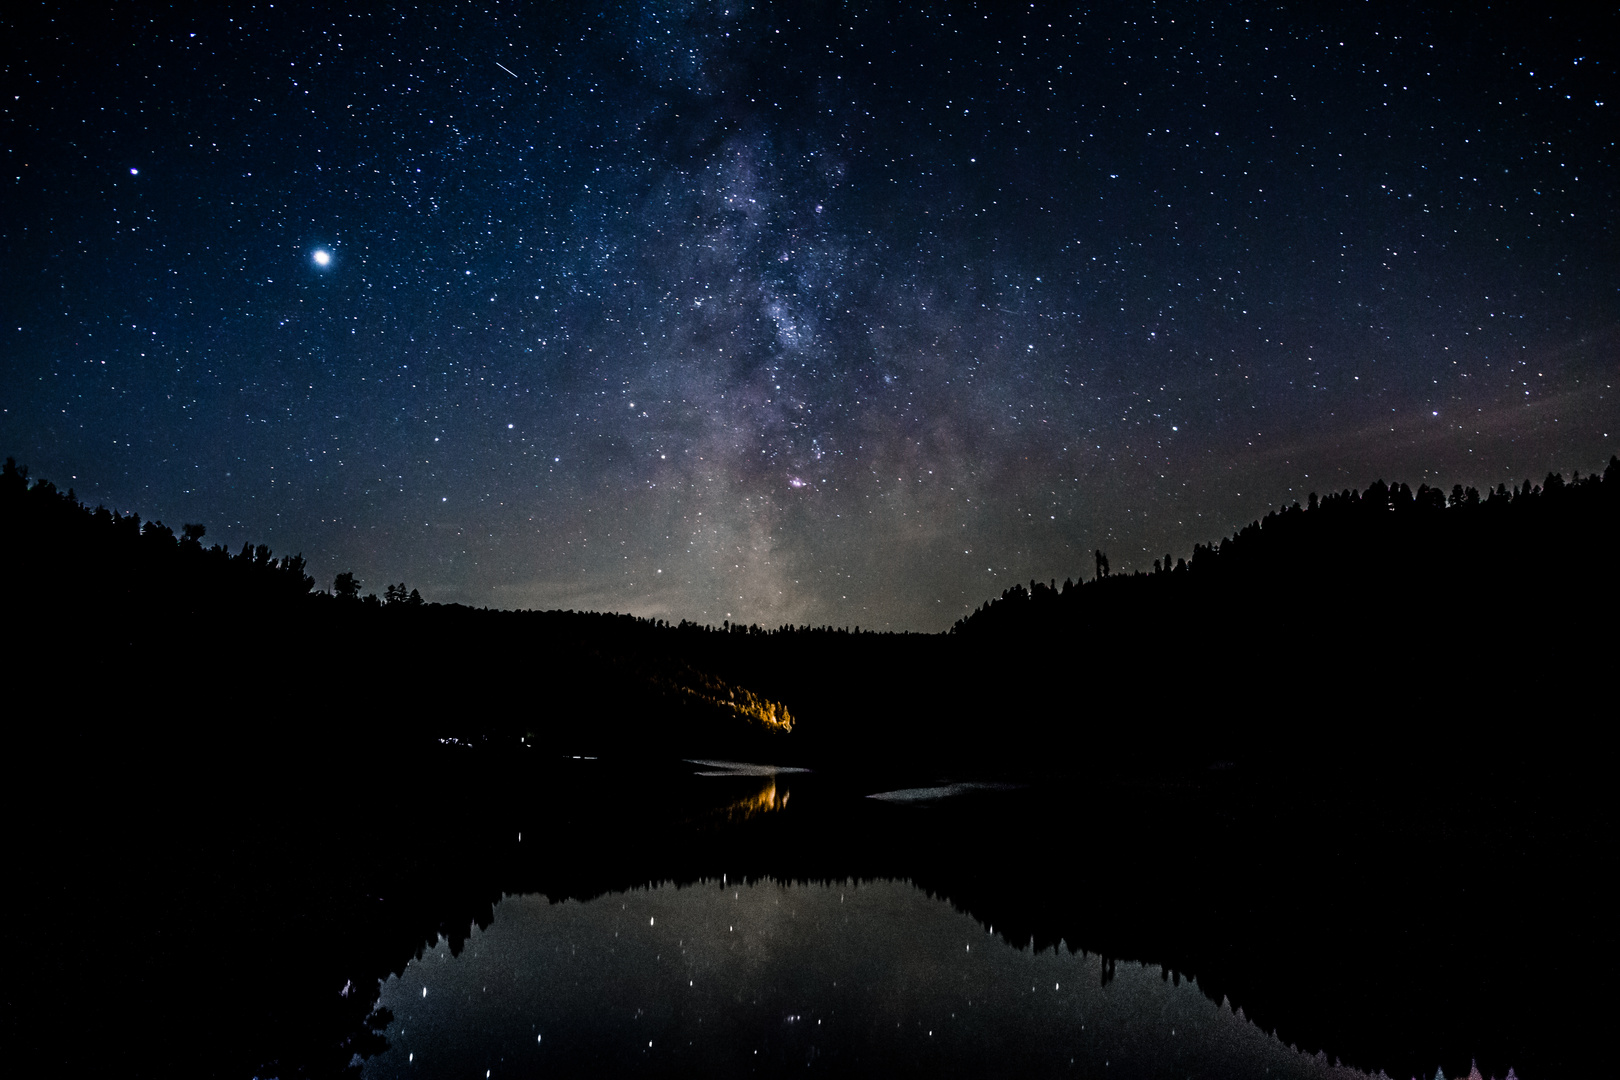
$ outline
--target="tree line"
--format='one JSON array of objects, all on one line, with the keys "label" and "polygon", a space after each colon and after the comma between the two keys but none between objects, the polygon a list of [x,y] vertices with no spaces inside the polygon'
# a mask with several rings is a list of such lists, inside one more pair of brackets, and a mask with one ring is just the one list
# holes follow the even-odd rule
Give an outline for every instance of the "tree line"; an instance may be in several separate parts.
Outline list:
[{"label": "tree line", "polygon": [[276,557],[267,545],[246,543],[234,554],[221,545],[204,546],[205,525],[184,523],[179,533],[159,520],[143,521],[137,512],[122,513],[81,504],[72,488],[63,491],[47,478],[29,482],[28,469],[8,456],[0,473],[0,514],[4,515],[7,554],[13,567],[59,568],[59,573],[44,578],[30,573],[17,583],[26,590],[45,589],[64,601],[89,584],[108,601],[140,595],[144,601],[182,602],[186,599],[230,597],[282,604],[308,595],[315,583],[301,554]]},{"label": "tree line", "polygon": [[[1598,574],[1606,562],[1602,537],[1613,538],[1620,505],[1620,459],[1612,456],[1604,474],[1548,474],[1542,484],[1499,485],[1484,492],[1456,483],[1448,495],[1442,488],[1376,481],[1363,490],[1349,488],[1271,511],[1220,541],[1195,544],[1189,557],[1153,559],[1153,570],[1112,575],[1106,553],[1095,551],[1092,577],[1015,585],[955,623],[950,633],[983,639],[986,635],[1050,631],[1095,609],[1125,616],[1131,609],[1156,610],[1175,600],[1210,600],[1234,590],[1288,604],[1282,593],[1312,604],[1345,602],[1354,583],[1371,587],[1368,597],[1389,596],[1395,589],[1467,589],[1467,578],[1490,594],[1491,583],[1512,582],[1515,592],[1533,591],[1535,578],[1550,579],[1582,566]],[[1447,608],[1455,608],[1461,598],[1454,594],[1436,599]]]},{"label": "tree line", "polygon": [[366,596],[352,572],[317,590],[300,555],[278,557],[263,545],[204,547],[205,531],[92,508],[9,462],[0,478],[0,551],[13,579],[13,624],[26,641],[75,645],[51,658],[64,677],[180,689],[214,709],[368,737],[386,731],[569,744],[573,753],[645,748],[649,753],[737,744],[725,732],[785,730],[770,717],[790,717],[795,755],[951,762],[1171,753],[1202,757],[1311,730],[1313,738],[1413,709],[1416,732],[1468,715],[1557,706],[1576,716],[1591,680],[1505,678],[1503,661],[1544,668],[1550,656],[1589,657],[1608,647],[1594,631],[1620,601],[1620,462],[1612,458],[1605,473],[1480,490],[1377,483],[1280,508],[1183,558],[1161,557],[1151,571],[1111,573],[1104,552],[1094,552],[1088,577],[1011,587],[942,634],[876,633],[854,627],[698,623],[579,611],[507,611],[428,602],[402,582]]}]

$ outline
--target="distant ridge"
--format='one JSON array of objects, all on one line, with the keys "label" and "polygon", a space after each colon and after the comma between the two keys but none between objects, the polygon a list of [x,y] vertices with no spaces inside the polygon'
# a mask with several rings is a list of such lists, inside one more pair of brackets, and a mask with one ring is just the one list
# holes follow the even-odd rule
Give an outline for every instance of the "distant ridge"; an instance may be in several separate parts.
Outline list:
[{"label": "distant ridge", "polygon": [[[1620,600],[1620,458],[1603,473],[1487,491],[1379,483],[1286,507],[1154,571],[1112,575],[1099,551],[1091,580],[1014,586],[941,634],[862,633],[828,627],[707,626],[610,614],[502,611],[426,603],[402,583],[364,599],[351,575],[340,575],[332,593],[316,591],[300,556],[202,546],[204,532],[91,509],[8,462],[0,481],[0,557],[11,571],[11,621],[37,673],[121,704],[81,729],[137,737],[369,746],[379,739],[448,739],[568,752],[820,762],[908,762],[917,769],[1023,773],[1038,765],[1211,762],[1258,754],[1310,755],[1508,753],[1556,755],[1602,712],[1596,667],[1612,652],[1612,615]],[[1516,725],[1525,716],[1547,717],[1533,737]]]},{"label": "distant ridge", "polygon": [[[1155,558],[1153,571],[1112,575],[1104,552],[1095,553],[1095,575],[1089,580],[1015,585],[953,625],[951,633],[967,635],[1044,632],[1185,602],[1251,604],[1260,599],[1281,604],[1337,605],[1346,619],[1365,613],[1364,603],[1397,589],[1446,590],[1433,598],[1441,608],[1471,607],[1474,599],[1492,597],[1492,606],[1583,580],[1590,584],[1613,581],[1613,542],[1620,517],[1620,458],[1612,457],[1604,473],[1566,479],[1550,473],[1541,485],[1498,486],[1484,494],[1458,483],[1447,496],[1443,489],[1375,481],[1363,491],[1349,489],[1273,511],[1217,543],[1195,545],[1190,559]],[[1515,596],[1502,597],[1500,587],[1507,585]]]},{"label": "distant ridge", "polygon": [[494,741],[577,752],[742,754],[759,740],[789,734],[795,721],[787,706],[646,644],[660,624],[624,615],[502,612],[426,603],[402,583],[362,598],[352,573],[339,575],[333,592],[316,591],[302,555],[275,557],[267,546],[246,544],[236,555],[219,546],[203,547],[204,526],[186,524],[179,535],[163,523],[85,506],[47,480],[31,481],[10,457],[0,473],[0,563],[9,569],[8,622],[35,668],[120,706],[63,723],[64,729],[97,738],[247,740],[295,747],[311,737],[330,747],[436,740],[462,746]]}]

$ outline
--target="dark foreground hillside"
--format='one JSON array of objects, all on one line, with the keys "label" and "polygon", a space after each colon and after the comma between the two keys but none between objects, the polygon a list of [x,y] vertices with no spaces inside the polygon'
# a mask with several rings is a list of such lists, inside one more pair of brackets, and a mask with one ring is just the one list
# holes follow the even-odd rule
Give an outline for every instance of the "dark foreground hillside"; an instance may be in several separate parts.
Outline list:
[{"label": "dark foreground hillside", "polygon": [[[4,996],[5,1044],[66,1071],[161,1076],[335,1076],[379,1045],[368,1019],[376,983],[443,934],[458,942],[508,892],[587,897],[659,880],[909,878],[947,898],[1013,944],[1079,948],[1193,977],[1287,1043],[1398,1076],[1462,1075],[1476,1056],[1485,1075],[1559,1078],[1601,1065],[1614,943],[1603,884],[1613,867],[1612,671],[1620,462],[1602,475],[1446,500],[1380,485],[1274,514],[1176,568],[1011,590],[945,635],[878,635],[831,629],[670,626],[621,616],[492,611],[335,597],[316,590],[298,558],[214,549],[157,525],[94,510],[9,468],[0,484],[0,550],[11,651],[6,802],[20,960]],[[815,767],[809,778],[774,777],[782,797],[696,786],[678,758],[712,756]],[[906,806],[867,795],[958,780],[1016,782],[943,803]]]},{"label": "dark foreground hillside", "polygon": [[[1067,670],[1072,681],[1119,695],[1121,707],[1168,735],[1185,728],[1223,729],[1244,750],[1317,744],[1336,753],[1372,742],[1373,753],[1405,753],[1434,742],[1447,757],[1492,742],[1513,755],[1584,742],[1605,718],[1603,672],[1613,663],[1613,613],[1620,590],[1620,461],[1612,458],[1605,473],[1479,492],[1376,483],[1270,513],[1219,544],[1195,547],[1190,560],[1155,559],[1156,572],[1112,576],[1099,552],[1100,574],[1084,585],[1017,587],[956,625],[953,637],[971,654],[1000,651],[1008,670],[1021,652],[1029,672]],[[1090,696],[1067,689],[1045,697],[1054,709]]]},{"label": "dark foreground hillside", "polygon": [[262,546],[233,554],[139,517],[86,509],[48,483],[29,484],[10,466],[0,486],[0,557],[8,569],[12,622],[34,669],[117,706],[84,719],[104,736],[268,741],[521,738],[577,753],[762,752],[814,761],[963,760],[1021,770],[1100,758],[1201,760],[1257,752],[1489,750],[1537,717],[1532,753],[1580,739],[1597,720],[1620,580],[1620,462],[1603,474],[1480,493],[1382,484],[1293,505],[1149,574],[1109,575],[1101,552],[1091,580],[1014,587],[943,635],[861,633],[831,628],[705,627],[591,613],[490,611],[424,603],[391,585],[387,604],[316,591],[298,556],[276,557]]},{"label": "dark foreground hillside", "polygon": [[303,752],[304,745],[404,746],[454,736],[464,741],[499,736],[573,747],[600,738],[650,754],[740,752],[788,734],[793,718],[783,707],[686,665],[677,651],[646,647],[650,626],[630,617],[584,613],[515,613],[430,605],[390,584],[388,604],[316,590],[302,558],[246,544],[238,554],[203,544],[204,527],[185,525],[180,535],[162,523],[84,506],[46,480],[33,483],[8,459],[0,484],[0,565],[7,567],[9,621],[34,670],[75,689],[78,702],[106,702],[105,708],[79,708],[61,734],[136,744],[172,741],[251,745],[256,753]]}]

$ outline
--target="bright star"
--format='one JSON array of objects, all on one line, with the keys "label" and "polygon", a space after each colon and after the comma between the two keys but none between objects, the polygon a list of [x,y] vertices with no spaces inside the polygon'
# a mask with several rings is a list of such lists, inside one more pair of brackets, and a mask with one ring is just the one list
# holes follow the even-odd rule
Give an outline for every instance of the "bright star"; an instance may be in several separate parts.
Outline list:
[{"label": "bright star", "polygon": [[331,260],[331,253],[323,249],[317,249],[313,254],[312,258],[316,265],[321,267],[325,267],[329,265]]}]

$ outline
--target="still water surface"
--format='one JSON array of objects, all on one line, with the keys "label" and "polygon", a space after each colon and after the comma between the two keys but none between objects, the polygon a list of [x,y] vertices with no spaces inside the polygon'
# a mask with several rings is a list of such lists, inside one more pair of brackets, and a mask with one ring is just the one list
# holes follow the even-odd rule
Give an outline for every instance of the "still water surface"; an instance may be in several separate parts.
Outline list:
[{"label": "still water surface", "polygon": [[1016,948],[966,914],[904,881],[804,883],[710,881],[687,887],[657,886],[558,904],[538,895],[507,895],[486,930],[475,930],[458,956],[443,939],[382,985],[380,1003],[393,1012],[388,1051],[365,1063],[367,1078],[649,1074],[721,1076],[828,1070],[845,1075],[1323,1078],[1365,1075],[1295,1051],[1185,982],[1150,968],[1057,949]]}]

